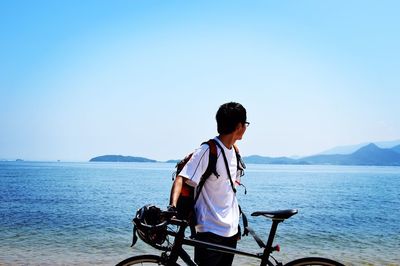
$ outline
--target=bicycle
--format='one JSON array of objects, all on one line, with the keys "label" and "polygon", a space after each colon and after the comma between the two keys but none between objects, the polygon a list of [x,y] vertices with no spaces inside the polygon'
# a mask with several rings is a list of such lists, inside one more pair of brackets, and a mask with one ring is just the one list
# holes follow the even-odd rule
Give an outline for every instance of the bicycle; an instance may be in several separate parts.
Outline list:
[{"label": "bicycle", "polygon": [[[272,219],[272,223],[267,241],[266,243],[258,237],[252,229],[248,228],[257,243],[263,250],[263,252],[254,253],[198,240],[185,236],[185,232],[188,225],[187,221],[175,218],[176,213],[169,211],[162,211],[154,206],[147,205],[137,211],[136,217],[133,220],[138,236],[146,243],[162,251],[161,255],[139,255],[128,258],[118,263],[117,266],[140,265],[170,265],[177,266],[179,257],[187,266],[197,266],[188,253],[184,250],[183,246],[201,247],[227,253],[255,258],[260,260],[260,266],[304,266],[308,265],[321,266],[345,266],[337,261],[320,257],[306,257],[294,260],[284,264],[271,255],[280,249],[279,245],[273,246],[274,238],[279,224],[299,212],[295,209],[272,211],[258,211],[250,214],[255,217],[262,216]],[[157,211],[146,218],[142,216],[153,206]],[[136,235],[134,231],[132,247],[134,244]],[[173,237],[174,241],[170,241],[169,236]]]}]

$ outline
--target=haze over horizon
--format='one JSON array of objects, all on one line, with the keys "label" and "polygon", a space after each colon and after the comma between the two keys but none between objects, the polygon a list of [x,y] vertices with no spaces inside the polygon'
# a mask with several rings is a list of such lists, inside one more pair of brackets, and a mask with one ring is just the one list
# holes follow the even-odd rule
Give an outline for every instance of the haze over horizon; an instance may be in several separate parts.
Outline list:
[{"label": "haze over horizon", "polygon": [[345,1],[326,2],[316,1],[289,2],[173,1],[43,1],[22,1],[1,1],[0,31],[3,37],[0,46],[0,159],[86,161],[95,156],[106,154],[141,156],[162,161],[182,157],[204,141],[216,135],[215,113],[221,103],[237,100],[247,108],[250,126],[239,145],[242,154],[270,156],[305,156],[319,153],[337,146],[400,140],[400,77],[397,72],[400,68],[399,1]]},{"label": "haze over horizon", "polygon": [[[380,148],[388,149],[400,145],[400,139],[399,140],[376,142],[375,143],[371,142],[361,143],[353,145],[349,145],[339,146],[333,147],[330,149],[313,154],[303,155],[304,156],[290,155],[281,155],[276,157],[284,157],[297,159],[312,155],[333,154],[350,154],[363,147],[372,144],[376,145]],[[163,160],[159,160],[156,158],[150,158],[142,156],[139,154],[97,154],[99,155],[94,155],[86,160],[68,160],[65,162],[85,162],[90,160],[96,157],[107,156],[111,155],[112,156],[135,157],[147,159],[154,160],[158,162],[164,162],[174,160],[178,160],[182,159],[185,155],[182,157],[171,158]],[[242,154],[242,156],[251,156],[274,157],[266,154]],[[5,160],[5,161],[24,160],[23,158],[18,157],[16,158],[0,158],[0,161]],[[62,160],[56,159],[48,159],[42,161],[60,161]],[[30,160],[33,161],[38,161],[36,160]]]}]

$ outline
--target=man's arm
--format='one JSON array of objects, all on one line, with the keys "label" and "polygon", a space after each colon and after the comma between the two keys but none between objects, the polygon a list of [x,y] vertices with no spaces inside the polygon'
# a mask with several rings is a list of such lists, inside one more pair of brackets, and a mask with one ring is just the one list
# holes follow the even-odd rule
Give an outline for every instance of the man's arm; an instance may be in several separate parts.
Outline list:
[{"label": "man's arm", "polygon": [[208,163],[208,157],[206,154],[208,150],[208,145],[202,145],[201,148],[197,149],[192,155],[190,159],[183,168],[175,179],[171,189],[170,198],[170,206],[176,207],[178,202],[179,197],[184,183],[187,183],[189,186],[196,187],[198,182],[201,178],[202,175],[207,167]]},{"label": "man's arm", "polygon": [[177,206],[177,202],[179,198],[185,178],[179,175],[175,178],[175,179],[171,189],[170,198],[170,206],[176,207]]}]

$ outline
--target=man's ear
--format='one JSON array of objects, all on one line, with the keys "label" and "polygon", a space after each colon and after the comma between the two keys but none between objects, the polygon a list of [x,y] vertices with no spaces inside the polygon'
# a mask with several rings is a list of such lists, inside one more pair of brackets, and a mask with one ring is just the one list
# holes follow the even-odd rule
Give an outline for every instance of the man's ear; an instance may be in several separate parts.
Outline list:
[{"label": "man's ear", "polygon": [[241,128],[242,126],[243,125],[239,122],[236,127],[235,130],[237,130]]}]

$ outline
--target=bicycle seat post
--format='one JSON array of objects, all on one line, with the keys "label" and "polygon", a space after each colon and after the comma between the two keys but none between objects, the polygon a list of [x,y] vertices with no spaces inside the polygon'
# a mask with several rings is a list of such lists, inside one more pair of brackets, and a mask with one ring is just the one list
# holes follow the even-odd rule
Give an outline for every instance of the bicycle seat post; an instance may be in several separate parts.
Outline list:
[{"label": "bicycle seat post", "polygon": [[261,265],[264,266],[266,266],[268,261],[268,259],[273,250],[272,247],[274,239],[279,223],[280,223],[284,221],[284,219],[272,219],[272,223],[266,246],[263,253],[262,261]]}]

